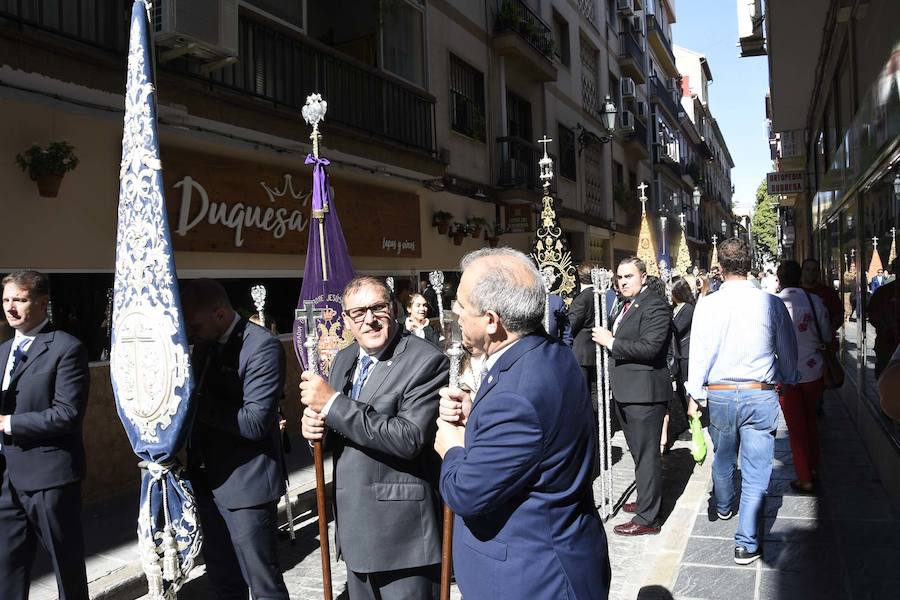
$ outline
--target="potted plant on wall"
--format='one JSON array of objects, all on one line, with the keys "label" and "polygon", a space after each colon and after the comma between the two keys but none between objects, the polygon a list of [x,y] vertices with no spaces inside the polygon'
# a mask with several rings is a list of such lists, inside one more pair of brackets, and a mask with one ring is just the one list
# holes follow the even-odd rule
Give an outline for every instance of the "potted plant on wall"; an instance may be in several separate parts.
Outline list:
[{"label": "potted plant on wall", "polygon": [[500,223],[495,223],[493,226],[489,227],[485,230],[485,239],[488,243],[491,248],[494,248],[498,245],[500,233],[502,232]]},{"label": "potted plant on wall", "polygon": [[473,230],[469,224],[457,222],[453,224],[453,228],[450,234],[453,240],[454,245],[461,245],[464,238]]},{"label": "potted plant on wall", "polygon": [[485,218],[479,217],[473,217],[468,220],[468,223],[471,229],[471,233],[472,237],[478,239],[481,235],[483,230],[487,227],[487,222]]},{"label": "potted plant on wall", "polygon": [[440,235],[446,235],[448,232],[450,223],[453,217],[451,213],[439,210],[433,213],[432,225],[436,226]]},{"label": "potted plant on wall", "polygon": [[80,161],[74,153],[74,147],[65,140],[51,143],[45,150],[35,143],[23,153],[17,154],[16,161],[22,170],[27,172],[30,178],[38,183],[39,196],[51,198],[57,196],[62,179],[65,173],[74,169]]}]

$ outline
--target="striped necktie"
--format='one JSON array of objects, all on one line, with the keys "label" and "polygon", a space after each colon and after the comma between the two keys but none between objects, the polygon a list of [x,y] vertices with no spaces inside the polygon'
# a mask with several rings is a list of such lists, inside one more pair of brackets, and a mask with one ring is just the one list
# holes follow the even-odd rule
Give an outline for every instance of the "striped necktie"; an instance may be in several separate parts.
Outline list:
[{"label": "striped necktie", "polygon": [[357,370],[357,375],[351,390],[350,399],[357,400],[366,381],[371,367],[373,363],[372,359],[367,355],[363,355],[359,360],[359,364]]}]

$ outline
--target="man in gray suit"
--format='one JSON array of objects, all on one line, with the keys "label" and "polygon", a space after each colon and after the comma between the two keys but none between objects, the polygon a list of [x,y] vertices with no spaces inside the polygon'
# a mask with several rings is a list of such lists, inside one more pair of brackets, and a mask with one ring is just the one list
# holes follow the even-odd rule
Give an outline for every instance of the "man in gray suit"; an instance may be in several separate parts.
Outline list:
[{"label": "man in gray suit", "polygon": [[337,547],[348,568],[348,589],[351,600],[372,599],[429,599],[438,597],[440,572],[440,502],[436,490],[438,463],[432,449],[439,406],[438,390],[448,384],[448,361],[435,346],[414,336],[403,336],[393,314],[389,289],[376,278],[363,276],[353,279],[343,291],[344,323],[357,341],[336,355],[328,382],[309,372],[302,373],[301,400],[305,406],[302,422],[303,437],[311,441],[325,437],[326,446],[333,451]]}]

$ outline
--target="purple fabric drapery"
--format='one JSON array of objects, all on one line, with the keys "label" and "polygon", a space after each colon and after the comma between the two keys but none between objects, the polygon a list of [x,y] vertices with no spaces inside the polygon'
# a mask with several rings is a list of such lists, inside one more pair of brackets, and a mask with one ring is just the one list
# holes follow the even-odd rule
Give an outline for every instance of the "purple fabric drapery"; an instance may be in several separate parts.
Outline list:
[{"label": "purple fabric drapery", "polygon": [[[354,274],[347,247],[335,204],[330,195],[330,188],[326,166],[331,163],[326,159],[308,155],[305,162],[313,165],[312,211],[309,226],[308,246],[302,285],[297,307],[302,309],[306,300],[315,302],[316,307],[327,310],[322,318],[318,321],[320,372],[327,373],[334,357],[339,350],[346,345],[349,332],[345,335],[342,317],[341,293]],[[306,355],[303,345],[306,333],[302,319],[294,319],[294,349],[300,363],[306,368]],[[322,257],[319,225],[320,217],[323,223],[326,268],[328,279],[323,279]]]}]

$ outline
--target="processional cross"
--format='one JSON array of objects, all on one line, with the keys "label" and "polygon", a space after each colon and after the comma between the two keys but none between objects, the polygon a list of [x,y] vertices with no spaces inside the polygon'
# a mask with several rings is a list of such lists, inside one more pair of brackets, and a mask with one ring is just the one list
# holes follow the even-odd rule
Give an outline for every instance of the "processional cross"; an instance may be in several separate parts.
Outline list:
[{"label": "processional cross", "polygon": [[307,352],[307,370],[315,373],[319,373],[317,349],[318,340],[317,321],[323,316],[324,310],[315,307],[315,302],[311,300],[304,300],[304,309],[295,309],[295,319],[303,321],[305,332],[305,340],[303,345]]},{"label": "processional cross", "polygon": [[683,212],[679,215],[680,223],[683,230],[685,228],[686,220],[686,216],[684,212]]},{"label": "processional cross", "polygon": [[640,185],[637,186],[640,191],[639,201],[642,203],[642,215],[646,215],[646,203],[648,199],[645,194],[645,190],[649,187],[643,180]]}]

